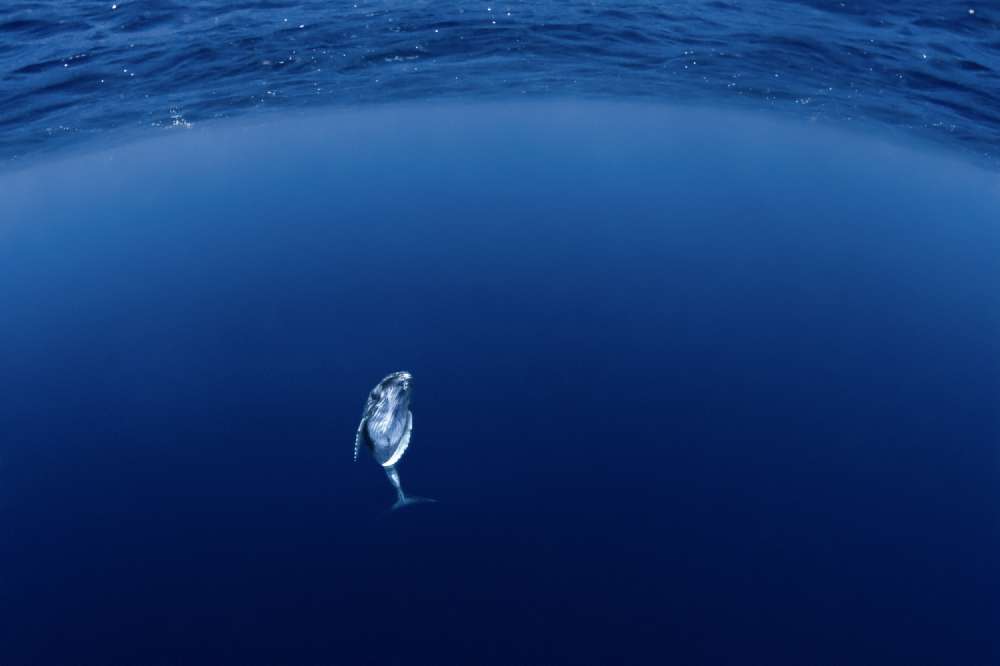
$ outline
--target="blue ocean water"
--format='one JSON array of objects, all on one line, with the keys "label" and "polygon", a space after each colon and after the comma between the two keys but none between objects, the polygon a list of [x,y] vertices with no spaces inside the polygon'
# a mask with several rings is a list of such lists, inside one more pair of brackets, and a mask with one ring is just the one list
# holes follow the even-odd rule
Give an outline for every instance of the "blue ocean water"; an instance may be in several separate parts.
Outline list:
[{"label": "blue ocean water", "polygon": [[[997,664],[1000,521],[1000,297],[997,292],[1000,194],[995,173],[860,137],[737,114],[647,106],[565,103],[392,106],[188,132],[17,172],[3,180],[2,292],[0,525],[5,618],[0,628],[4,664],[642,663],[663,658],[685,663]],[[414,436],[399,470],[405,489],[440,501],[384,516],[395,496],[379,467],[367,457],[351,463],[355,429],[370,387],[397,368],[414,373]]]},{"label": "blue ocean water", "polygon": [[901,133],[956,147],[996,169],[1000,134],[1000,9],[995,3],[964,0],[793,0],[638,2],[479,2],[270,0],[266,2],[174,1],[11,0],[0,5],[0,160],[22,160],[43,151],[94,138],[149,133],[258,110],[389,102],[409,99],[564,95],[615,98],[627,97],[769,109],[807,118]]},{"label": "blue ocean water", "polygon": [[[9,3],[0,10],[0,140],[6,160],[0,191],[0,666],[83,664],[999,664],[1000,603],[1000,183],[995,167],[996,9],[955,4],[819,2],[449,5],[426,3]],[[396,369],[414,373],[413,439],[398,469],[406,490],[439,501],[387,514],[395,495],[375,461],[351,462],[355,433],[369,389]]]}]

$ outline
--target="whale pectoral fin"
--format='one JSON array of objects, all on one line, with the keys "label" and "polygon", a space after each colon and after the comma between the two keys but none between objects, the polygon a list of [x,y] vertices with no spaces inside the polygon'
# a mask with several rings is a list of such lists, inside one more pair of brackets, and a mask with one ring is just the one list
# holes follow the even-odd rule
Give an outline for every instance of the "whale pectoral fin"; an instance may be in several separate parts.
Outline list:
[{"label": "whale pectoral fin", "polygon": [[412,430],[412,413],[408,411],[406,428],[400,437],[392,454],[386,462],[382,463],[384,467],[389,467],[398,463],[408,447]]},{"label": "whale pectoral fin", "polygon": [[365,431],[367,421],[363,418],[357,430],[354,445],[353,461],[356,462],[358,458],[359,452],[362,445],[367,439],[367,435]]},{"label": "whale pectoral fin", "polygon": [[399,448],[403,450],[408,447],[411,434],[412,430],[413,420],[412,416],[412,412],[408,410],[407,415],[407,424],[405,432],[401,438]]}]

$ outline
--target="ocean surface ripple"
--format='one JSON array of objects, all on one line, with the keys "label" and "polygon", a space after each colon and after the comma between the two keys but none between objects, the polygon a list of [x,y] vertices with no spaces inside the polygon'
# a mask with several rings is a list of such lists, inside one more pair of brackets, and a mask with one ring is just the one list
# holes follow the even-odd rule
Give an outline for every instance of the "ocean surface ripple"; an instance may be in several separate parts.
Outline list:
[{"label": "ocean surface ripple", "polygon": [[479,2],[270,0],[266,1],[174,0],[16,0],[0,5],[0,159],[7,164],[88,139],[188,127],[194,123],[269,109],[443,98],[564,97],[638,98],[728,106],[767,107],[813,119],[935,141],[962,151],[993,168],[1000,166],[1000,6],[951,0],[762,0],[754,3],[684,0],[676,2]]}]

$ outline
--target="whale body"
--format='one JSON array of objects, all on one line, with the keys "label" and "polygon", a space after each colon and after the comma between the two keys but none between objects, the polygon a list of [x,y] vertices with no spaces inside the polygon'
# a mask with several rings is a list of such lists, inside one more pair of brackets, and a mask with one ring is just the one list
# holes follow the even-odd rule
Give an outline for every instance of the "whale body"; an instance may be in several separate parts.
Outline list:
[{"label": "whale body", "polygon": [[413,417],[410,408],[412,384],[412,375],[404,371],[389,374],[370,391],[356,434],[354,448],[354,458],[356,462],[361,448],[365,447],[372,453],[373,457],[384,469],[397,494],[397,501],[391,508],[395,509],[415,503],[434,501],[424,498],[405,495],[401,487],[398,473],[395,468],[409,446],[412,430]]}]

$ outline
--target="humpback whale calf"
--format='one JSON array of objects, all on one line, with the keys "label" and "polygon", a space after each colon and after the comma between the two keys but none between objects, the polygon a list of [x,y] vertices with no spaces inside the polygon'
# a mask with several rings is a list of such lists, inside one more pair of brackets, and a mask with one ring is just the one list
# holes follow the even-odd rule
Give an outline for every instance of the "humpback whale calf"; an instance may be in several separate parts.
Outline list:
[{"label": "humpback whale calf", "polygon": [[398,473],[395,467],[409,446],[412,429],[412,415],[410,408],[412,374],[401,371],[388,375],[370,392],[356,434],[354,448],[354,460],[357,461],[361,445],[367,446],[376,460],[384,469],[397,494],[397,500],[391,509],[396,509],[416,503],[436,501],[430,499],[406,495],[401,487]]}]

